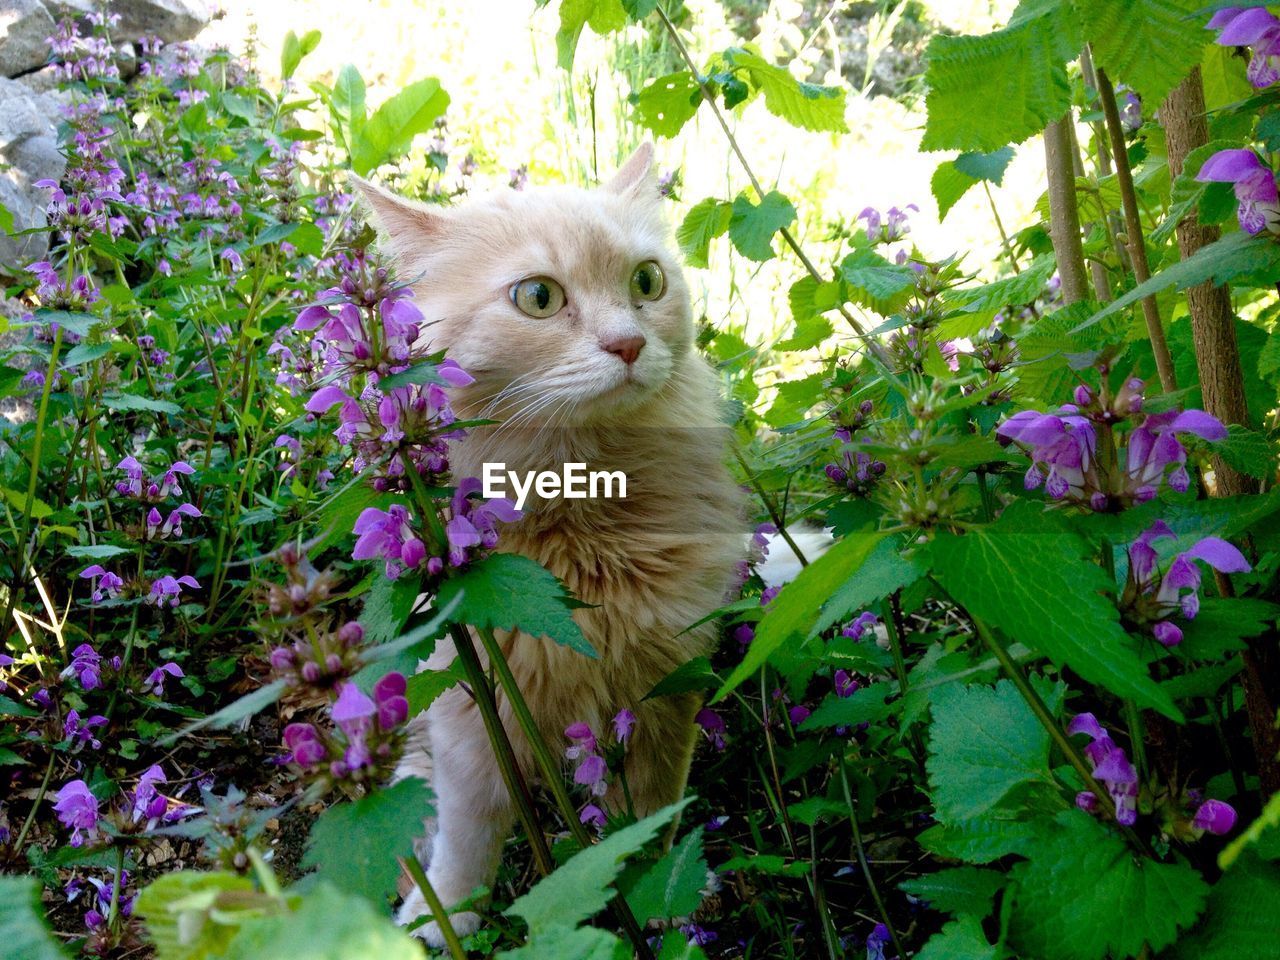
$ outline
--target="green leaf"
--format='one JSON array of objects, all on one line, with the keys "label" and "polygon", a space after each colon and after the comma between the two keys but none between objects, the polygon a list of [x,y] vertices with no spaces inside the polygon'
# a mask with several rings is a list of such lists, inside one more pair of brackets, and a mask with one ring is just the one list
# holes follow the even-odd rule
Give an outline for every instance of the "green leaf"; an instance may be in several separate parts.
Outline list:
[{"label": "green leaf", "polygon": [[928,572],[917,555],[904,556],[901,552],[902,544],[897,538],[886,538],[878,544],[855,576],[840,586],[826,603],[809,633],[810,638],[832,626],[849,620],[875,603],[898,590],[908,587]]},{"label": "green leaf", "polygon": [[283,45],[281,55],[281,80],[288,80],[293,76],[302,59],[314,50],[318,45],[321,39],[321,32],[313,29],[307,32],[300,40],[294,31],[290,30],[286,36]]},{"label": "green leaf", "polygon": [[1180,291],[1208,281],[1220,286],[1247,274],[1275,274],[1280,272],[1280,247],[1265,235],[1253,237],[1241,230],[1226,234],[1217,241],[1201,248],[1190,257],[1164,269],[1100,309],[1074,331],[1082,330],[1150,295],[1156,294],[1172,287]]},{"label": "green leaf", "polygon": [[356,140],[366,121],[366,88],[364,80],[355,66],[348,63],[340,70],[329,99],[333,133],[339,144],[350,154],[354,153]]},{"label": "green leaf", "polygon": [[800,725],[800,729],[805,731],[843,727],[851,727],[864,723],[876,723],[888,716],[891,710],[886,703],[888,697],[894,693],[895,684],[888,682],[878,682],[862,687],[850,695],[842,697],[834,693],[828,694],[818,706]]},{"label": "green leaf", "polygon": [[61,364],[64,369],[69,369],[99,359],[111,353],[112,347],[110,343],[89,344],[79,343],[70,349],[63,359]]},{"label": "green leaf", "polygon": [[572,71],[577,46],[584,26],[589,24],[594,32],[602,35],[623,28],[627,22],[627,12],[618,0],[562,0],[560,8],[560,26],[556,36],[558,66],[565,71]]},{"label": "green leaf", "polygon": [[1224,873],[1210,892],[1203,919],[1191,932],[1180,939],[1170,957],[1177,960],[1280,960],[1280,942],[1276,938],[1277,922],[1276,904],[1280,902],[1280,864],[1264,862],[1253,853],[1246,853]]},{"label": "green leaf", "polygon": [[404,626],[408,620],[420,591],[420,584],[415,576],[403,576],[393,580],[381,575],[376,575],[370,592],[366,596],[360,619],[368,643],[372,645],[389,642],[400,636]]},{"label": "green leaf", "polygon": [[362,960],[422,960],[422,945],[381,915],[369,902],[358,896],[344,895],[328,884],[319,884],[302,898],[297,910],[247,921],[220,957],[224,960]]},{"label": "green leaf", "polygon": [[588,927],[576,928],[556,924],[548,927],[521,947],[498,953],[499,960],[627,960],[632,954],[619,938],[603,930]]},{"label": "green leaf", "polygon": [[61,327],[70,332],[82,337],[89,335],[95,326],[104,322],[104,318],[91,314],[58,310],[38,309],[33,314],[35,321],[46,324],[56,323]]},{"label": "green leaf", "polygon": [[1027,851],[1028,860],[1015,865],[1008,873],[1013,885],[1009,940],[1018,954],[1051,960],[1101,960],[1106,956],[1133,957],[1145,949],[1159,951],[1174,941],[1179,930],[1192,925],[1203,906],[1209,889],[1198,873],[1184,862],[1161,863],[1134,854],[1118,834],[1080,810],[1070,809],[1056,816],[1053,829],[1042,831]]},{"label": "green leaf", "polygon": [[356,136],[351,155],[353,169],[362,176],[381,164],[398,158],[407,153],[415,136],[430,130],[437,119],[444,114],[451,100],[435,78],[425,78],[411,84],[385,101],[370,117]]},{"label": "green leaf", "polygon": [[695,115],[703,98],[699,84],[693,74],[688,71],[680,71],[653,80],[632,97],[636,120],[640,125],[662,137],[674,138]]},{"label": "green leaf", "polygon": [[145,919],[147,932],[156,949],[158,960],[199,960],[222,953],[238,931],[238,925],[212,919],[215,913],[224,914],[235,909],[236,895],[253,891],[253,881],[227,872],[201,872],[185,870],[161,875],[142,890],[134,912]]},{"label": "green leaf", "polygon": [[733,204],[707,197],[692,207],[676,232],[676,239],[687,263],[692,267],[707,268],[710,243],[712,239],[723,235],[728,230]]},{"label": "green leaf", "polygon": [[0,876],[0,900],[5,906],[0,912],[0,939],[5,955],[23,960],[66,960],[66,955],[49,929],[41,903],[39,882],[34,877]]},{"label": "green leaf", "polygon": [[610,887],[623,868],[625,858],[639,850],[659,833],[693,798],[689,798],[666,807],[636,823],[616,831],[601,841],[579,852],[513,903],[504,913],[521,917],[528,923],[531,939],[556,926],[574,925],[591,917],[606,906],[611,896]]},{"label": "green leaf", "polygon": [[180,739],[196,731],[210,727],[217,729],[228,727],[255,714],[280,699],[286,688],[285,680],[279,679],[240,698],[212,714],[164,737],[160,738],[157,742],[159,746],[166,747]]},{"label": "green leaf", "polygon": [[961,154],[953,160],[941,163],[935,171],[931,180],[931,188],[939,209],[939,219],[944,219],[952,207],[976,184],[986,181],[999,185],[1002,181],[1004,173],[1015,152],[1013,148],[1007,146],[989,153],[972,152]]},{"label": "green leaf", "polygon": [[178,415],[183,412],[182,408],[177,404],[170,401],[158,400],[133,394],[121,393],[102,397],[102,405],[110,410],[125,411],[140,411]]},{"label": "green leaf", "polygon": [[915,274],[909,267],[892,263],[870,248],[859,248],[845,257],[840,266],[840,275],[849,288],[850,299],[885,315],[893,312],[904,303],[915,282]]},{"label": "green leaf", "polygon": [[991,913],[996,893],[1004,886],[1006,879],[1003,872],[969,866],[964,866],[942,870],[903,882],[898,886],[904,891],[927,902],[932,909],[956,915],[970,914],[975,918],[984,918]]},{"label": "green leaf", "polygon": [[1002,183],[1004,174],[1015,153],[1013,147],[1007,146],[989,153],[973,152],[963,153],[955,158],[954,163],[958,171],[977,180],[987,181],[998,186]]},{"label": "green leaf", "polygon": [[1023,810],[1002,808],[993,811],[980,819],[948,824],[938,824],[920,833],[919,840],[923,848],[939,856],[974,863],[990,863],[1010,854],[1021,853],[1046,826],[1046,821],[1034,819]]},{"label": "green leaf", "polygon": [[1114,588],[1098,565],[1085,557],[1088,545],[1071,534],[1007,531],[998,525],[973,530],[964,536],[941,534],[929,548],[936,576],[951,596],[973,615],[1060,664],[1064,664],[1119,697],[1129,697],[1178,721],[1183,718],[1170,697],[1152,680],[1120,623],[1117,609],[1104,593]]},{"label": "green leaf", "polygon": [[376,790],[353,802],[338,802],[324,811],[312,825],[303,862],[304,867],[315,868],[317,876],[345,893],[357,894],[376,905],[380,912],[389,913],[389,900],[395,895],[400,869],[397,857],[412,857],[414,840],[423,834],[423,819],[434,814],[430,788],[419,778],[407,778],[391,786]]},{"label": "green leaf", "polygon": [[68,547],[64,552],[68,557],[90,559],[105,559],[134,552],[124,547],[108,544],[100,544],[96,545],[80,545]]},{"label": "green leaf", "polygon": [[446,580],[440,589],[437,601],[442,606],[457,596],[462,597],[454,617],[459,621],[483,628],[509,630],[519,629],[532,637],[545,636],[593,659],[598,655],[583,635],[571,612],[578,604],[556,577],[536,562],[526,557],[513,554],[494,554],[474,565],[460,576]]},{"label": "green leaf", "polygon": [[39,711],[27,705],[13,699],[5,695],[0,695],[0,716],[10,716],[31,717],[39,715]]},{"label": "green leaf", "polygon": [[1020,143],[1064,115],[1072,101],[1065,63],[1079,50],[1078,34],[1069,15],[1063,16],[1055,4],[1040,4],[1005,28],[985,36],[934,36],[926,49],[927,119],[921,146],[924,150],[996,151],[1010,143]]},{"label": "green leaf", "polygon": [[1228,428],[1228,437],[1221,441],[1211,444],[1212,449],[1229,465],[1250,476],[1265,479],[1274,475],[1277,464],[1277,454],[1273,445],[1264,434],[1249,429],[1238,424],[1230,424]]},{"label": "green leaf", "polygon": [[425,670],[409,677],[407,681],[406,697],[409,705],[409,716],[416,716],[428,707],[436,698],[456,684],[467,681],[465,671],[456,662],[449,668],[441,670]]},{"label": "green leaf", "polygon": [[769,605],[744,658],[733,671],[713,698],[713,702],[721,700],[746,679],[754,675],[789,638],[796,636],[803,637],[821,613],[823,605],[836,589],[857,573],[882,538],[881,533],[859,532],[848,536],[834,544],[826,553],[806,566],[794,580],[786,585]]},{"label": "green leaf", "polygon": [[979,920],[974,917],[963,917],[947,924],[924,945],[914,956],[916,960],[999,960],[1005,953],[989,943]]},{"label": "green leaf", "polygon": [[1049,736],[1014,686],[1008,680],[1000,680],[995,687],[947,685],[934,693],[927,766],[937,818],[945,824],[977,819],[996,807],[1014,788],[1031,782],[1054,788],[1058,787],[1049,769]]},{"label": "green leaf", "polygon": [[1280,792],[1272,795],[1260,815],[1225,848],[1219,856],[1219,864],[1224,870],[1230,868],[1249,850],[1268,860],[1280,859]]},{"label": "green leaf", "polygon": [[288,238],[299,228],[300,224],[292,222],[290,223],[276,223],[266,227],[258,233],[251,245],[253,247],[260,247],[280,242]]},{"label": "green leaf", "polygon": [[1090,43],[1095,63],[1108,73],[1113,83],[1125,83],[1143,97],[1149,111],[1155,109],[1169,92],[1200,62],[1202,48],[1211,38],[1197,12],[1205,6],[1204,0],[1074,0],[1076,11],[1082,22],[1086,40]]},{"label": "green leaf", "polygon": [[744,192],[733,201],[728,228],[730,238],[736,248],[746,257],[757,262],[765,262],[775,256],[771,241],[775,233],[794,222],[797,215],[794,206],[784,195],[777,191],[771,191],[763,197],[758,205],[753,203]]},{"label": "green leaf", "polygon": [[692,915],[702,901],[702,888],[706,885],[708,868],[703,855],[702,828],[698,827],[689,833],[660,860],[652,865],[622,890],[625,898],[637,922],[643,926],[653,919],[666,920],[676,917]]},{"label": "green leaf", "polygon": [[1249,597],[1237,598],[1207,597],[1201,601],[1199,612],[1193,620],[1179,622],[1183,632],[1183,640],[1178,649],[1180,653],[1195,660],[1214,661],[1228,653],[1246,649],[1245,639],[1261,635],[1275,623],[1280,612],[1280,606],[1262,599]]},{"label": "green leaf", "polygon": [[648,699],[699,690],[713,689],[719,686],[720,680],[712,668],[707,657],[701,656],[684,663],[669,673],[650,690],[643,699]]},{"label": "green leaf", "polygon": [[845,92],[843,88],[801,82],[795,79],[787,69],[770,63],[756,53],[742,48],[732,48],[725,53],[726,59],[733,67],[747,71],[753,85],[763,93],[766,107],[770,112],[794,126],[813,131],[847,132],[848,128],[845,119]]}]

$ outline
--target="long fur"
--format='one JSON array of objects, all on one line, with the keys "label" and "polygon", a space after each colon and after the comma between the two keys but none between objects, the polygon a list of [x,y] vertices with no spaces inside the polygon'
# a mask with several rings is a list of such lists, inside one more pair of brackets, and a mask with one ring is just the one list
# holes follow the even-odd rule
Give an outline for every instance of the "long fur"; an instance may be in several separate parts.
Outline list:
[{"label": "long fur", "polygon": [[[639,717],[628,747],[626,777],[636,814],[643,816],[682,795],[695,738],[696,696],[642,699],[661,677],[711,646],[710,627],[684,631],[723,602],[735,562],[743,557],[741,497],[724,464],[726,434],[715,375],[694,349],[688,292],[669,238],[646,146],[605,187],[590,191],[558,187],[494,194],[446,211],[415,205],[366,185],[365,193],[385,231],[403,276],[416,277],[415,296],[431,324],[426,335],[431,349],[445,348],[477,381],[454,392],[454,406],[461,418],[494,418],[500,425],[476,429],[451,454],[456,476],[479,475],[484,462],[504,462],[510,471],[556,470],[565,462],[584,462],[589,470],[622,470],[628,478],[626,499],[530,500],[523,519],[504,528],[499,549],[528,555],[550,569],[587,605],[573,614],[599,657],[593,660],[544,638],[519,633],[498,638],[544,737],[554,746],[564,745],[564,727],[585,720],[602,736],[619,709],[629,708]],[[401,775],[425,776],[433,783],[437,810],[426,860],[429,879],[448,907],[491,884],[514,814],[477,709],[467,693],[455,687],[438,698],[420,721]],[[539,320],[520,314],[507,297],[511,283],[533,274],[553,277],[565,288],[569,304],[555,317]],[[666,293],[654,302],[632,303],[628,284],[637,263],[656,259],[666,277]],[[611,338],[639,334],[648,341],[632,368],[601,346]],[[534,779],[532,757],[504,698],[498,706],[524,772]],[[453,644],[443,639],[425,666],[442,669],[455,658]],[[399,912],[405,923],[429,911],[414,891]],[[452,923],[468,932],[479,923],[475,913],[459,913]],[[429,942],[440,943],[434,922],[418,929]],[[604,801],[621,810],[621,798],[611,794]]]}]

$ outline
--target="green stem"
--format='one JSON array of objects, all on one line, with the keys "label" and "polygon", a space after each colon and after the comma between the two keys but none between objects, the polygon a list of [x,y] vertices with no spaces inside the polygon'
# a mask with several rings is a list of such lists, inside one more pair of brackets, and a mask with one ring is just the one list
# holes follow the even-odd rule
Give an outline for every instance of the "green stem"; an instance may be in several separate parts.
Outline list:
[{"label": "green stem", "polygon": [[849,819],[854,837],[856,853],[862,873],[882,921],[888,931],[898,957],[904,960],[909,956],[903,947],[873,876],[866,856],[864,843],[858,819],[856,806],[852,798],[844,755],[840,754],[839,759],[842,787],[849,813]]},{"label": "green stem", "polygon": [[734,455],[749,483],[760,499],[778,532],[796,557],[802,567],[807,566],[809,561],[798,545],[794,541],[786,527],[785,519],[771,498],[764,489],[758,478],[748,465],[739,450],[735,446]]},{"label": "green stem", "polygon": [[[517,722],[525,736],[544,782],[566,822],[573,837],[583,850],[592,845],[592,841],[564,784],[562,766],[552,753],[541,733],[493,632],[485,628],[475,627],[502,690],[511,706]],[[644,935],[622,896],[615,896],[611,905],[616,918],[627,934],[637,955],[644,960],[650,960],[652,955]]]},{"label": "green stem", "polygon": [[456,960],[466,960],[466,954],[448,915],[438,895],[430,883],[422,867],[415,857],[400,857],[399,861],[402,867],[407,870],[418,887],[431,910],[433,919],[438,926],[451,956]]},{"label": "green stem", "polygon": [[123,845],[116,845],[116,857],[115,876],[112,887],[112,893],[107,921],[108,929],[114,930],[119,910],[119,902],[121,889],[123,885],[123,873],[125,852]]},{"label": "green stem", "polygon": [[38,791],[13,847],[14,851],[20,851],[24,841],[33,823],[38,810],[48,790],[56,759],[56,754],[51,750],[45,773]]}]

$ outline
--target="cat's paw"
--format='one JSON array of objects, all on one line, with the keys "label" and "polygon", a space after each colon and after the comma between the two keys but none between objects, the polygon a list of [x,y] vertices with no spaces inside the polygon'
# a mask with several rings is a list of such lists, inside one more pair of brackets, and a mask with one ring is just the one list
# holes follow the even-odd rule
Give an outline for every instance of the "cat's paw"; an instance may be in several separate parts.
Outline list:
[{"label": "cat's paw", "polygon": [[[415,887],[406,897],[397,914],[396,921],[400,926],[408,926],[419,918],[431,913],[420,891]],[[451,925],[459,938],[473,934],[479,927],[481,918],[477,913],[469,911],[450,914],[449,918]],[[429,946],[439,949],[445,947],[446,943],[437,922],[433,920],[422,925],[409,932],[414,936],[424,940]]]}]

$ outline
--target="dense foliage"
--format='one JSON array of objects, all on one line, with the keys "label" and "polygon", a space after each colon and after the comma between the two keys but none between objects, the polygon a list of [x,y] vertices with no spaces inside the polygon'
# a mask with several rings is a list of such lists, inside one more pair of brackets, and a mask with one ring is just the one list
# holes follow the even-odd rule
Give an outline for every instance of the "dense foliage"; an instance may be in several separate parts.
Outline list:
[{"label": "dense foliage", "polygon": [[[147,45],[140,79],[126,86],[102,49],[112,20],[97,15],[92,38],[66,23],[51,42],[72,99],[61,128],[69,169],[48,191],[52,252],[7,292],[28,306],[0,383],[27,411],[0,434],[5,642],[0,651],[0,864],[0,954],[41,960],[65,956],[42,916],[86,955],[197,957],[419,957],[423,948],[389,921],[402,864],[434,898],[411,853],[430,789],[416,778],[389,784],[409,718],[450,685],[467,682],[487,716],[497,695],[512,699],[549,788],[545,806],[527,806],[480,932],[448,949],[517,958],[763,956],[977,958],[1280,957],[1280,682],[1276,428],[1280,206],[1272,161],[1280,146],[1280,22],[1266,6],[1166,0],[1024,0],[1007,27],[986,36],[936,36],[927,48],[925,150],[948,151],[930,185],[943,215],[970,189],[1000,182],[1020,143],[1045,134],[1043,222],[1006,238],[998,273],[911,243],[909,206],[832,226],[840,257],[815,264],[795,237],[796,203],[761,183],[739,152],[741,192],[689,200],[677,237],[692,271],[721,243],[752,263],[795,257],[789,329],[776,342],[752,342],[732,318],[708,318],[698,342],[724,378],[741,480],[754,491],[758,535],[717,654],[682,665],[649,695],[705,690],[704,743],[683,802],[644,820],[597,805],[624,752],[636,717],[624,709],[608,731],[575,724],[554,744],[532,731],[492,632],[517,626],[591,655],[563,586],[533,561],[493,551],[518,510],[449,472],[449,441],[474,426],[453,417],[447,388],[469,378],[453,361],[415,348],[423,317],[362,226],[344,176],[375,173],[394,183],[419,134],[430,135],[421,198],[443,203],[466,191],[474,160],[448,156],[445,90],[424,78],[372,109],[355,68],[301,90],[290,80],[319,35],[284,38],[281,90],[265,89],[247,58]],[[681,38],[688,14],[645,0],[561,0],[558,61],[570,71],[581,33],[643,29],[678,69],[639,82],[630,99],[638,137],[674,138],[699,113],[726,117],[759,97],[771,114],[840,143],[846,91],[802,81],[746,44],[695,62]],[[810,523],[832,528],[836,543],[819,557],[764,535]],[[803,570],[781,589],[756,573],[764,544],[794,553]],[[447,630],[460,649],[453,667],[414,675],[414,665]],[[497,667],[480,670],[468,627]]]}]

